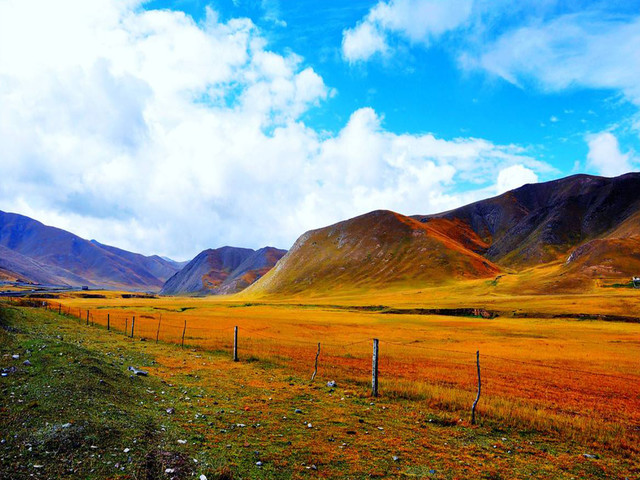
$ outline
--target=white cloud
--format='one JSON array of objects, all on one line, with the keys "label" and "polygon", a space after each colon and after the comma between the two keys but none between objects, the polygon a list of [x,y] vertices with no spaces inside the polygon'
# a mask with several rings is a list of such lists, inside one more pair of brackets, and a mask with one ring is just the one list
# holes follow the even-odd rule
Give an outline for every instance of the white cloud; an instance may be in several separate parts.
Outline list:
[{"label": "white cloud", "polygon": [[360,24],[353,29],[347,30],[343,33],[342,50],[344,58],[351,63],[362,60],[366,60],[377,53],[386,53],[389,48],[386,41],[385,36],[376,26],[369,22],[365,21]]},{"label": "white cloud", "polygon": [[[317,132],[303,123],[300,117],[331,94],[321,77],[295,54],[282,55],[269,51],[259,29],[247,18],[221,22],[213,9],[200,24],[180,12],[142,10],[139,2],[115,0],[59,0],[0,0],[0,174],[0,209],[24,214],[90,238],[136,251],[188,258],[205,248],[227,244],[257,247],[270,244],[287,248],[301,232],[377,208],[389,208],[408,213],[427,213],[443,210],[477,198],[487,178],[495,178],[500,170],[516,164],[537,172],[549,172],[548,166],[527,156],[521,148],[471,138],[445,140],[429,135],[396,135],[385,130],[379,114],[367,108],[355,111],[345,126],[335,135]],[[454,193],[458,180],[479,186],[465,195]]]},{"label": "white cloud", "polygon": [[377,53],[386,54],[389,50],[389,37],[397,36],[413,43],[423,43],[427,44],[433,39],[439,37],[449,30],[453,30],[461,25],[469,18],[472,8],[472,0],[390,0],[380,2],[372,8],[366,16],[354,28],[343,30],[343,37],[342,50],[344,58],[350,62],[365,61]]},{"label": "white cloud", "polygon": [[496,193],[499,194],[512,190],[527,184],[538,183],[538,176],[534,171],[520,164],[516,164],[499,171],[496,183]]},{"label": "white cloud", "polygon": [[587,166],[592,169],[597,173],[604,176],[611,177],[626,173],[632,170],[631,161],[631,157],[628,153],[624,155],[620,150],[618,140],[614,135],[608,132],[603,132],[586,137],[589,149],[587,156]]},{"label": "white cloud", "polygon": [[480,67],[512,83],[520,85],[529,81],[548,91],[558,91],[573,87],[602,88],[619,90],[636,105],[640,105],[640,16],[625,18],[613,17],[601,12],[591,12],[563,15],[547,21],[538,20],[511,30],[501,35],[492,43],[478,47],[475,55],[467,53],[463,57],[463,63],[467,66]]}]

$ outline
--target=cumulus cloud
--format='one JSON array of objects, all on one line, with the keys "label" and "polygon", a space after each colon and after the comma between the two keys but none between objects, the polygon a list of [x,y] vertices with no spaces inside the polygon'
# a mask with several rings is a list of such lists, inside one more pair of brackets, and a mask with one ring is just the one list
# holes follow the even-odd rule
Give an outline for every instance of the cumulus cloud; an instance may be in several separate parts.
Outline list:
[{"label": "cumulus cloud", "polygon": [[499,194],[515,189],[526,184],[538,183],[538,176],[534,171],[520,164],[516,164],[499,171],[496,184],[496,193]]},{"label": "cumulus cloud", "polygon": [[[322,78],[295,53],[280,54],[270,51],[259,29],[247,18],[221,22],[214,10],[208,8],[206,18],[198,23],[182,12],[143,10],[141,0],[59,0],[0,0],[0,181],[0,209],[22,213],[90,238],[144,253],[159,253],[186,260],[205,248],[227,245],[259,247],[268,244],[287,248],[301,232],[378,208],[389,208],[408,213],[429,213],[453,207],[478,196],[482,186],[512,164],[538,172],[548,172],[550,167],[531,158],[519,147],[470,138],[446,140],[430,135],[398,135],[385,130],[381,116],[370,108],[356,110],[342,129],[333,135],[313,130],[300,119],[304,113],[321,105],[330,92]],[[479,188],[464,195],[454,194],[458,180]]]},{"label": "cumulus cloud", "polygon": [[588,146],[589,150],[587,156],[587,166],[600,175],[611,177],[632,171],[631,158],[630,154],[623,154],[620,150],[618,140],[614,135],[609,132],[602,132],[587,137]]},{"label": "cumulus cloud", "polygon": [[386,53],[389,48],[384,33],[379,30],[374,24],[365,21],[354,28],[343,32],[342,51],[344,58],[351,62],[368,59],[376,53]]},{"label": "cumulus cloud", "polygon": [[389,50],[389,37],[397,36],[413,43],[429,43],[431,39],[439,37],[448,31],[457,28],[470,17],[473,0],[392,0],[379,2],[369,12],[355,27],[343,31],[342,51],[344,58],[350,62],[365,61],[377,53],[386,54]]}]

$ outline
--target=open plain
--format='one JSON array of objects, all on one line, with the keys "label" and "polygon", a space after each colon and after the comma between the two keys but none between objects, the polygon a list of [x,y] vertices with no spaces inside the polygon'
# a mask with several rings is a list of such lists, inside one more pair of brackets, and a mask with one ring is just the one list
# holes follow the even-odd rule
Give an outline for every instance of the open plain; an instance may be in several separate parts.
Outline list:
[{"label": "open plain", "polygon": [[[455,455],[461,463],[433,469],[435,478],[468,478],[471,471],[487,478],[541,478],[543,465],[557,470],[549,477],[565,478],[634,478],[639,474],[637,458],[640,435],[640,371],[640,333],[638,291],[631,288],[598,287],[585,294],[515,294],[513,290],[523,278],[505,278],[496,282],[476,281],[416,291],[343,292],[340,296],[311,298],[188,297],[126,298],[115,292],[100,292],[97,298],[82,298],[81,292],[47,300],[50,328],[74,329],[78,335],[98,336],[134,352],[155,352],[152,376],[208,379],[234,377],[223,394],[239,408],[255,409],[256,398],[245,398],[238,384],[264,389],[270,405],[278,405],[277,420],[298,408],[290,396],[296,391],[316,406],[310,424],[347,435],[355,428],[359,446],[343,452],[335,432],[313,444],[315,465],[324,464],[324,475],[333,476],[332,456],[338,450],[343,471],[358,474],[368,471],[361,463],[380,447],[391,462],[376,461],[370,472],[381,470],[383,476],[406,475],[434,453],[435,438],[422,438],[422,423],[435,423],[458,439],[469,437],[471,445],[488,432],[500,432],[488,451],[499,452],[507,463],[495,470],[479,468],[480,457],[465,466],[460,456],[461,444],[445,440],[442,455]],[[379,378],[380,398],[370,397],[372,338],[380,339]],[[558,443],[543,459],[519,452],[532,436]],[[478,425],[470,425],[470,409],[477,392],[476,350],[480,352],[482,390],[477,409]],[[367,424],[351,426],[352,415],[343,401],[355,402],[367,411]],[[222,442],[217,427],[208,431],[203,446]],[[238,325],[238,364],[231,361],[234,327]],[[319,342],[318,375],[310,383]],[[574,469],[588,465],[595,470],[577,475]],[[289,475],[297,476],[294,466],[286,463]],[[212,360],[205,362],[194,360],[203,354]],[[336,388],[325,387],[330,380],[338,383]],[[265,426],[266,419],[253,419]],[[368,436],[360,438],[364,427]]]}]

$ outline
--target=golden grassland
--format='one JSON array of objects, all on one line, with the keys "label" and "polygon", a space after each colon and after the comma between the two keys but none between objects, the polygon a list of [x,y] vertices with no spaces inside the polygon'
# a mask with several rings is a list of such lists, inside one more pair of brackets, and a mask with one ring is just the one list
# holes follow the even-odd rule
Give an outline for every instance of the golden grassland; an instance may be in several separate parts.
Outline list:
[{"label": "golden grassland", "polygon": [[[119,331],[110,331],[40,308],[26,308],[0,300],[0,367],[18,368],[0,381],[6,401],[0,408],[0,478],[169,478],[198,478],[201,473],[211,480],[248,479],[363,478],[520,479],[637,478],[640,471],[636,444],[608,446],[580,437],[565,435],[566,425],[545,431],[511,425],[483,409],[478,426],[468,425],[468,392],[451,384],[440,391],[451,403],[458,394],[464,407],[457,410],[453,404],[399,394],[383,361],[382,397],[371,399],[365,385],[344,378],[332,389],[323,382],[334,372],[328,372],[321,356],[320,381],[309,382],[309,357],[299,354],[299,366],[284,361],[285,355],[273,352],[274,361],[248,356],[249,342],[242,343],[240,362],[233,362],[228,351],[212,351],[127,337]],[[149,371],[149,377],[130,376],[129,364]],[[24,357],[32,361],[29,367],[21,366]],[[21,353],[20,360],[11,359],[14,353]],[[174,472],[162,476],[168,467]]]},{"label": "golden grassland", "polygon": [[[371,339],[380,339],[380,392],[386,399],[402,399],[457,414],[466,419],[476,392],[475,352],[480,351],[483,390],[479,408],[480,418],[490,418],[509,426],[551,432],[583,442],[592,442],[622,451],[637,451],[640,438],[640,323],[577,318],[577,314],[640,317],[640,292],[632,289],[595,288],[584,294],[532,294],[521,288],[524,277],[505,276],[497,282],[475,281],[421,290],[352,291],[332,296],[276,298],[257,298],[248,296],[193,298],[163,297],[154,299],[126,298],[115,292],[103,292],[107,298],[81,298],[73,295],[60,299],[64,308],[85,323],[88,310],[90,323],[106,326],[108,315],[111,328],[131,334],[132,319],[135,315],[134,337],[154,341],[159,329],[159,341],[179,344],[184,330],[185,345],[211,351],[231,351],[234,325],[239,327],[239,350],[241,359],[259,359],[279,363],[299,375],[311,376],[318,341],[321,345],[318,381],[349,382],[366,395],[371,372]],[[383,305],[398,310],[414,308],[484,308],[500,314],[494,318],[384,313]]]}]

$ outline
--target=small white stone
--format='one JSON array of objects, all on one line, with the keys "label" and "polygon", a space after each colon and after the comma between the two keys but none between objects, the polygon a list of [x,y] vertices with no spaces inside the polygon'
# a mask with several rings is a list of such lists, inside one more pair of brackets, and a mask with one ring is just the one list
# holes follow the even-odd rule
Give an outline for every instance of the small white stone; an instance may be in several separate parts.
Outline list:
[{"label": "small white stone", "polygon": [[200,474],[199,480],[207,480],[207,478],[203,473],[201,476]]},{"label": "small white stone", "polygon": [[185,444],[188,442],[185,440],[178,440],[177,442],[180,444]]},{"label": "small white stone", "polygon": [[130,452],[130,448],[126,448],[122,451],[125,453],[126,453]]}]

